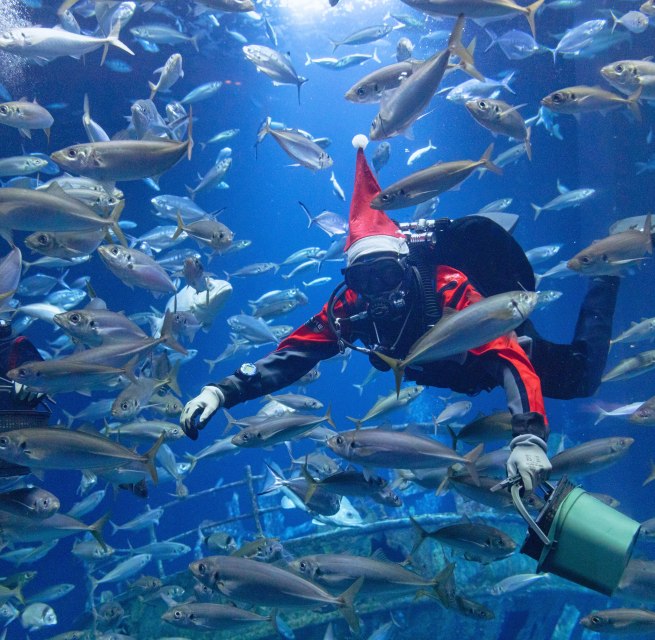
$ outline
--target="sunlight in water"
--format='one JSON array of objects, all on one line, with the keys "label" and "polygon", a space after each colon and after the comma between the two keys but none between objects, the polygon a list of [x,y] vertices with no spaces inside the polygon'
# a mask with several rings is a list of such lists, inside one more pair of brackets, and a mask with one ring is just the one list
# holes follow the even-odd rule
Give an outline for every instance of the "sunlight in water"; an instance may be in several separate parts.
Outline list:
[{"label": "sunlight in water", "polygon": [[377,7],[384,5],[385,0],[340,0],[335,7],[331,7],[329,0],[279,0],[278,8],[282,11],[288,13],[291,19],[303,22],[309,22],[324,18],[331,12],[337,12],[340,14],[349,13],[356,9],[361,16],[362,9]]}]

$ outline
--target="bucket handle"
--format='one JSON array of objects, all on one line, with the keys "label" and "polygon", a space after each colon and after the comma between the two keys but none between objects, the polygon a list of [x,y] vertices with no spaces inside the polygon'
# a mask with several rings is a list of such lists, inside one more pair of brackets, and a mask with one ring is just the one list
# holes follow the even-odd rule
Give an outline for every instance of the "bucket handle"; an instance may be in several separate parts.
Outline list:
[{"label": "bucket handle", "polygon": [[543,531],[529,513],[526,508],[521,499],[520,494],[521,487],[519,483],[515,483],[510,487],[511,494],[515,507],[523,518],[545,546],[551,546],[551,542],[549,538]]},{"label": "bucket handle", "polygon": [[[519,513],[545,546],[552,546],[553,543],[543,531],[529,513],[526,508],[521,499],[520,492],[522,487],[520,474],[509,477],[495,485],[491,489],[492,493],[510,486],[510,491],[515,507]],[[543,482],[541,486],[545,486],[550,492],[554,491],[554,486],[547,482]]]}]

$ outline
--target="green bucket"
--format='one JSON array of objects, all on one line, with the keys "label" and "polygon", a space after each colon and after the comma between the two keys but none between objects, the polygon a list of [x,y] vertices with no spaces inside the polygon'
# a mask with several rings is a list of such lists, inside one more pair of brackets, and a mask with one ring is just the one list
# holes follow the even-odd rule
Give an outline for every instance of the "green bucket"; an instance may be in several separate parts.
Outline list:
[{"label": "green bucket", "polygon": [[512,486],[512,495],[518,510],[531,527],[520,551],[538,561],[537,571],[552,573],[609,596],[617,587],[631,555],[641,525],[563,478],[554,490],[549,484],[550,490],[544,507],[535,521],[528,514],[520,499],[518,485]]}]

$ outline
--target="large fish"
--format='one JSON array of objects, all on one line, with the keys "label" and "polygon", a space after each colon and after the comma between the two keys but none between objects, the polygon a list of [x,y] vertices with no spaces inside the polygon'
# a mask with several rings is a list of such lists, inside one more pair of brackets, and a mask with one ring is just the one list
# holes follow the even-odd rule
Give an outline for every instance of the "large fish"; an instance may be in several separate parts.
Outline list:
[{"label": "large fish", "polygon": [[27,102],[27,100],[18,100],[14,102],[3,102],[0,106],[0,123],[19,130],[21,134],[27,138],[31,138],[32,134],[29,132],[33,129],[42,129],[49,141],[50,137],[50,128],[55,120],[47,109],[43,107],[35,102]]},{"label": "large fish", "polygon": [[192,115],[190,111],[187,141],[181,142],[161,138],[137,140],[114,140],[73,145],[55,152],[50,156],[56,163],[65,169],[85,177],[92,178],[102,183],[110,194],[114,182],[124,180],[128,181],[149,178],[156,179],[173,166],[185,155],[190,159],[193,147],[192,130]]},{"label": "large fish", "polygon": [[270,134],[285,152],[293,159],[301,165],[307,167],[313,171],[325,169],[331,167],[333,163],[332,159],[321,147],[304,135],[295,129],[273,129],[271,126],[271,118],[267,117],[258,132],[257,137],[257,145],[261,142],[266,135]]},{"label": "large fish", "polygon": [[460,16],[455,24],[446,49],[437,53],[414,70],[409,76],[405,78],[396,91],[382,101],[379,112],[373,121],[370,130],[370,139],[375,140],[380,140],[408,132],[430,101],[432,97],[437,90],[448,65],[450,54],[457,54],[464,60],[472,63],[471,57],[461,43],[461,37],[464,25],[464,17]]},{"label": "large fish", "polygon": [[289,57],[263,45],[245,45],[243,49],[245,57],[256,66],[257,70],[270,77],[275,85],[286,84],[292,84],[297,86],[298,94],[298,100],[300,103],[300,88],[308,79],[298,75]]},{"label": "large fish", "polygon": [[50,428],[30,428],[16,429],[3,433],[0,437],[0,458],[35,469],[82,470],[89,470],[120,466],[129,462],[145,463],[154,482],[158,479],[155,463],[155,457],[159,448],[163,441],[162,435],[148,452],[142,455],[107,438],[89,433],[49,427]]},{"label": "large fish", "polygon": [[364,578],[362,593],[412,592],[421,589],[429,589],[434,588],[439,584],[438,579],[427,579],[395,563],[373,557],[356,556],[346,553],[335,554],[326,553],[322,554],[306,555],[289,562],[290,568],[306,579],[314,581],[331,588],[342,588],[360,578]]},{"label": "large fish", "polygon": [[433,362],[461,354],[509,333],[525,320],[535,307],[538,300],[537,293],[528,291],[512,291],[491,296],[469,305],[460,311],[446,309],[442,319],[413,344],[405,358],[401,360],[392,358],[385,354],[375,353],[393,369],[398,393],[405,368],[412,365]]},{"label": "large fish", "polygon": [[0,50],[27,58],[41,65],[46,64],[55,59],[64,56],[70,56],[78,59],[100,47],[104,47],[101,65],[104,63],[110,44],[132,55],[133,51],[119,40],[120,23],[115,23],[109,36],[100,38],[69,32],[63,29],[38,27],[20,27],[3,32],[0,36]]},{"label": "large fish", "polygon": [[274,616],[265,616],[230,605],[211,603],[192,602],[185,604],[177,604],[172,606],[160,617],[165,621],[175,626],[203,630],[220,630],[231,627],[238,623],[267,622],[272,624]]},{"label": "large fish", "polygon": [[401,0],[408,6],[434,16],[457,16],[462,14],[474,19],[486,19],[506,16],[512,17],[518,13],[524,15],[528,21],[533,37],[536,37],[536,32],[534,19],[537,11],[545,0],[537,0],[525,8],[512,0]]},{"label": "large fish", "polygon": [[415,172],[385,188],[371,201],[371,208],[382,210],[392,210],[417,205],[457,186],[472,174],[477,168],[484,168],[498,174],[502,174],[502,170],[493,163],[490,158],[493,151],[492,143],[479,160],[464,160],[442,163],[437,163],[425,169]]},{"label": "large fish", "polygon": [[567,267],[585,276],[614,275],[620,274],[628,266],[636,264],[644,260],[646,254],[652,254],[651,215],[648,214],[643,232],[633,229],[614,234],[593,243],[581,251],[568,261]]},{"label": "large fish", "polygon": [[317,585],[291,572],[275,566],[245,558],[226,556],[210,556],[193,562],[188,566],[193,575],[205,585],[219,590],[229,599],[265,606],[290,608],[308,607],[312,608],[328,605],[336,606],[356,634],[359,630],[359,621],[353,607],[353,600],[362,585],[363,579],[358,580],[339,596],[333,596]]},{"label": "large fish", "polygon": [[643,60],[620,60],[607,65],[601,68],[601,73],[608,82],[622,93],[629,96],[633,94],[641,87],[642,91],[639,99],[652,101],[655,100],[655,62],[647,59]]},{"label": "large fish", "polygon": [[421,385],[412,385],[403,389],[398,393],[393,392],[385,396],[380,396],[375,403],[363,417],[359,419],[348,417],[348,419],[354,422],[359,427],[365,422],[395,409],[406,406],[420,395],[424,391],[425,387]]},{"label": "large fish", "polygon": [[519,106],[512,106],[503,101],[490,98],[475,98],[465,103],[466,108],[476,121],[495,134],[500,134],[524,142],[527,157],[531,160],[532,156],[530,140],[530,128],[526,127],[525,121],[518,112]]},{"label": "large fish", "polygon": [[601,381],[604,382],[612,380],[625,380],[642,374],[650,371],[655,368],[655,349],[652,349],[624,359],[620,363],[604,374]]},{"label": "large fish", "polygon": [[124,243],[125,239],[118,222],[123,206],[122,202],[116,207],[109,218],[101,217],[79,200],[69,197],[57,183],[53,183],[45,191],[14,188],[0,188],[0,234],[12,244],[12,231],[87,231],[111,228]]},{"label": "large fish", "polygon": [[427,469],[449,464],[461,463],[467,467],[471,473],[477,475],[474,467],[469,460],[459,455],[453,450],[433,439],[385,429],[359,429],[343,432],[328,439],[327,444],[329,448],[341,457],[351,462],[371,467],[381,467],[401,469]]},{"label": "large fish", "polygon": [[562,451],[554,456],[551,461],[553,467],[551,478],[559,478],[565,475],[584,475],[597,472],[610,466],[626,455],[634,442],[634,438],[626,437],[611,437],[587,441],[581,444]]}]

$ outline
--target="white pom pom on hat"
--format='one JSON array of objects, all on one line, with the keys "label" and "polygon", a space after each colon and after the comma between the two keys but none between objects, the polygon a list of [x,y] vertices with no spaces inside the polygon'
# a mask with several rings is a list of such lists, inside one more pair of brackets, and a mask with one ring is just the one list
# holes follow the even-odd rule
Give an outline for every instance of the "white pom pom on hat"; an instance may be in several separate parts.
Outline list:
[{"label": "white pom pom on hat", "polygon": [[365,149],[367,146],[369,141],[367,137],[363,134],[356,134],[352,139],[352,144],[355,149],[360,149],[358,148]]}]

